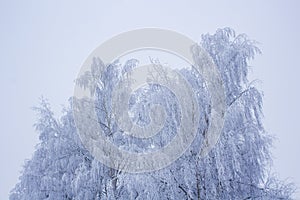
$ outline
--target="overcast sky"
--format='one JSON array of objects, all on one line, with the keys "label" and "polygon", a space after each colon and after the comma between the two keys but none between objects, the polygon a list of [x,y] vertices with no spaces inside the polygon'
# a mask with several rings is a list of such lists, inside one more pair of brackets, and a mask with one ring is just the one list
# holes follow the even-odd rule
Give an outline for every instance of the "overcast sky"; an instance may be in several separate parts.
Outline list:
[{"label": "overcast sky", "polygon": [[274,169],[282,180],[288,178],[300,186],[300,162],[299,157],[300,149],[299,120],[300,108],[299,104],[300,100],[299,88],[300,84],[300,58],[300,23],[300,5],[299,1],[248,1],[199,1],[150,0],[88,1],[6,1],[0,0],[0,55],[1,63],[0,67],[1,111],[0,117],[1,127],[0,152],[1,156],[0,175],[0,199],[7,199],[9,192],[17,182],[24,160],[30,158],[38,141],[38,135],[34,131],[32,126],[37,116],[29,108],[38,104],[38,98],[42,95],[49,99],[53,108],[59,117],[62,104],[67,105],[67,99],[72,96],[73,84],[80,67],[87,56],[100,44],[112,36],[122,32],[138,28],[149,27],[156,27],[174,30],[186,35],[196,41],[200,41],[201,33],[214,33],[217,28],[228,27],[234,28],[237,33],[246,33],[250,38],[258,41],[263,54],[256,57],[255,61],[251,62],[251,79],[261,80],[257,87],[264,92],[264,103],[265,125],[268,132],[277,137],[272,150],[274,157]]}]

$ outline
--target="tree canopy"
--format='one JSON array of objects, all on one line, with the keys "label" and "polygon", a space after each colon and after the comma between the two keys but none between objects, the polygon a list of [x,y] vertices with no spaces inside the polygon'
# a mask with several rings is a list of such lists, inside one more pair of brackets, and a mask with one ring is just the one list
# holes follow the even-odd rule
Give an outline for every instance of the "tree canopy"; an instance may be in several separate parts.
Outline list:
[{"label": "tree canopy", "polygon": [[[200,157],[198,153],[204,139],[209,123],[209,117],[211,113],[210,96],[204,81],[191,66],[177,70],[187,79],[194,91],[201,113],[197,135],[192,144],[181,157],[169,166],[158,171],[136,174],[123,172],[122,169],[112,169],[97,161],[83,145],[76,131],[71,100],[69,107],[64,109],[61,119],[55,119],[47,101],[43,99],[40,106],[34,109],[39,113],[39,118],[35,125],[40,141],[31,159],[26,162],[19,182],[11,192],[10,200],[25,199],[141,199],[269,199],[291,199],[295,188],[291,185],[281,182],[271,175],[269,169],[271,165],[270,147],[272,143],[272,138],[265,130],[262,123],[262,94],[248,80],[248,61],[260,52],[255,42],[251,40],[244,34],[237,35],[231,28],[218,29],[214,35],[207,34],[203,35],[200,45],[209,53],[221,74],[225,90],[227,110],[222,134],[216,146],[210,151],[206,157]],[[99,58],[95,58],[91,68],[97,69],[105,67],[105,71],[94,90],[96,95],[97,115],[102,128],[110,141],[124,149],[135,152],[154,151],[166,145],[176,133],[176,128],[180,122],[180,112],[178,103],[174,94],[164,87],[154,84],[143,87],[136,91],[130,98],[129,105],[132,121],[141,125],[149,123],[149,109],[152,103],[161,104],[165,108],[166,118],[163,129],[151,139],[142,139],[128,136],[119,128],[111,115],[111,93],[120,76],[139,66],[138,60],[132,59],[125,63],[115,62],[105,66]],[[92,80],[91,73],[77,80],[77,83],[88,88]],[[160,65],[159,61],[152,61],[155,65]]]}]

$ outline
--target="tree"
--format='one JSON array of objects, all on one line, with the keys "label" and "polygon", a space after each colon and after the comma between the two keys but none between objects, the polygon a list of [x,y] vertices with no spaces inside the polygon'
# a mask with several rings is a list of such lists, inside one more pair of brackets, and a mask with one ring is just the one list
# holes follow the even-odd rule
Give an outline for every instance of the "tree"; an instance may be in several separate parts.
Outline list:
[{"label": "tree", "polygon": [[[211,110],[209,93],[202,79],[193,67],[178,70],[188,81],[194,90],[201,112],[197,136],[188,150],[175,162],[163,169],[152,172],[138,174],[126,173],[119,169],[112,169],[97,161],[85,148],[78,137],[71,109],[73,105],[66,109],[60,120],[54,119],[48,103],[43,99],[40,107],[35,109],[41,115],[35,126],[40,135],[40,142],[31,160],[26,162],[20,181],[11,192],[10,199],[159,199],[284,199],[290,199],[294,191],[293,185],[282,183],[268,173],[271,159],[269,151],[272,141],[271,137],[266,133],[261,122],[262,112],[262,95],[247,79],[249,59],[253,59],[256,53],[260,53],[254,42],[248,39],[246,35],[236,35],[232,28],[218,29],[214,35],[203,35],[201,45],[212,57],[221,74],[225,89],[227,110],[223,132],[217,144],[204,159],[198,154],[201,143],[204,139],[209,123],[209,118]],[[90,87],[91,91],[95,92],[97,98],[96,105],[99,123],[105,134],[110,140],[121,148],[135,152],[154,151],[166,145],[176,133],[176,128],[180,122],[180,115],[179,106],[173,93],[163,86],[154,84],[146,86],[136,91],[131,97],[129,103],[129,109],[132,114],[132,120],[137,124],[144,125],[150,122],[149,113],[151,104],[159,104],[165,108],[166,121],[162,130],[155,136],[149,140],[132,137],[125,134],[117,125],[113,115],[111,101],[113,87],[123,75],[138,66],[138,60],[129,60],[123,66],[119,61],[106,66],[96,57],[91,67],[94,72],[101,68],[105,70],[100,79],[95,80],[92,73],[87,73],[76,81],[83,87]],[[91,88],[93,81],[97,82],[97,87]],[[151,61],[156,65],[160,65],[159,61]]]}]

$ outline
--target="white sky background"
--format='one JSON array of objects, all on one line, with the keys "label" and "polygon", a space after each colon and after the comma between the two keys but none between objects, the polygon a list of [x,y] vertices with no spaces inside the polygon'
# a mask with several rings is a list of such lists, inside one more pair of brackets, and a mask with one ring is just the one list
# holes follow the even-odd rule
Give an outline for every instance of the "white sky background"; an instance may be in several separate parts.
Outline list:
[{"label": "white sky background", "polygon": [[[234,28],[237,33],[246,33],[252,39],[259,41],[263,54],[256,57],[255,61],[251,62],[252,68],[251,79],[260,79],[259,89],[264,91],[264,104],[265,126],[269,133],[277,137],[272,150],[274,157],[274,169],[282,179],[289,178],[300,186],[300,162],[299,157],[300,149],[299,120],[300,108],[299,79],[300,29],[300,3],[296,1],[252,1],[248,3],[244,1],[171,1],[145,0],[95,1],[5,1],[0,0],[0,66],[1,112],[0,117],[1,127],[0,152],[1,156],[0,175],[0,199],[7,199],[9,192],[17,182],[24,160],[30,158],[38,141],[38,135],[34,131],[32,126],[36,118],[30,107],[37,105],[39,97],[43,95],[49,99],[58,117],[63,104],[67,105],[67,99],[72,95],[74,80],[81,65],[90,52],[104,41],[112,36],[125,31],[145,27],[157,27],[175,30],[188,36],[196,41],[200,41],[201,33],[214,33],[217,28],[228,27]],[[296,197],[300,198],[300,192]]]}]

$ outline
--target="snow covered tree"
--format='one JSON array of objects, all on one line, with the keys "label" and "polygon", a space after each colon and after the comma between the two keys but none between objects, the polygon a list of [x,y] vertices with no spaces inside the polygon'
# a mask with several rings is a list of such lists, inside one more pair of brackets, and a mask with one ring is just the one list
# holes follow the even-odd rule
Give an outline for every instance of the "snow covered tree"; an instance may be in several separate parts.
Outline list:
[{"label": "snow covered tree", "polygon": [[[83,146],[77,134],[71,103],[70,108],[66,108],[62,117],[58,120],[54,118],[48,103],[44,100],[39,108],[34,109],[41,115],[35,126],[40,135],[40,141],[32,158],[26,162],[19,182],[11,192],[10,199],[107,199],[265,199],[291,199],[294,189],[292,185],[282,183],[270,175],[268,170],[271,159],[269,150],[272,140],[264,129],[261,121],[262,113],[262,94],[247,80],[248,70],[248,60],[254,58],[255,54],[260,52],[253,41],[249,40],[246,35],[236,35],[232,28],[218,29],[214,35],[203,35],[201,45],[210,54],[219,70],[224,84],[227,108],[224,127],[219,141],[206,157],[200,157],[198,153],[210,122],[209,117],[211,113],[210,97],[203,79],[192,67],[178,70],[188,81],[194,90],[201,112],[197,136],[188,150],[177,160],[169,166],[158,171],[135,174],[124,172],[120,169],[112,169],[97,161]],[[164,126],[159,133],[150,139],[142,139],[126,135],[117,125],[112,115],[111,99],[113,88],[122,76],[139,65],[137,60],[129,60],[124,64],[117,62],[104,66],[100,59],[95,58],[91,68],[96,72],[98,68],[105,69],[100,80],[94,80],[91,72],[78,79],[77,83],[84,87],[91,87],[93,81],[97,81],[97,87],[90,88],[97,96],[96,106],[99,123],[105,134],[113,143],[126,150],[137,152],[154,151],[166,145],[176,133],[176,128],[179,123],[180,113],[178,103],[174,94],[164,87],[154,84],[146,86],[134,92],[129,101],[129,108],[133,122],[142,126],[148,123],[150,119],[148,113],[152,104],[159,104],[165,108],[166,118]],[[156,65],[160,65],[159,61],[151,61]]]}]

